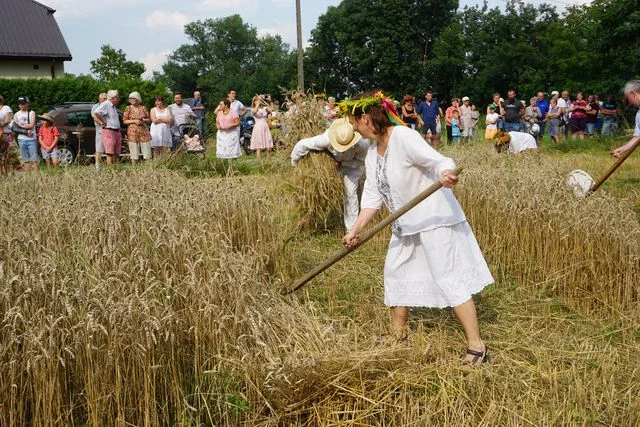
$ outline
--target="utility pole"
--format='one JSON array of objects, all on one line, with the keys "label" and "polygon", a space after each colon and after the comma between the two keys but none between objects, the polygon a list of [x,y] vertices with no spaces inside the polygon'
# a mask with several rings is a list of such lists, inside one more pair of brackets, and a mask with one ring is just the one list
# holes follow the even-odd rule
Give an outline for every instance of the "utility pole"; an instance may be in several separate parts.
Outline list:
[{"label": "utility pole", "polygon": [[303,58],[302,31],[301,18],[301,13],[300,0],[296,0],[296,10],[297,32],[297,56],[298,78],[298,91],[303,92],[304,90],[304,81]]}]

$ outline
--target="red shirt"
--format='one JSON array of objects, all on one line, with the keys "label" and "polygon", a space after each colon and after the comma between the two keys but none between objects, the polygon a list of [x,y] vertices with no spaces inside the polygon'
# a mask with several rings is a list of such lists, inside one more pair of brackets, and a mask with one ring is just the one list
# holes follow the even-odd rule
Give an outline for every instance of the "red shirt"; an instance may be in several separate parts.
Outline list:
[{"label": "red shirt", "polygon": [[585,100],[580,100],[582,101],[575,100],[572,104],[574,108],[571,117],[578,119],[586,118],[587,116],[586,112],[585,110],[588,104]]},{"label": "red shirt", "polygon": [[56,126],[44,127],[44,126],[39,129],[39,135],[40,143],[41,147],[50,150],[55,147],[54,144],[55,139],[60,135],[59,131]]}]

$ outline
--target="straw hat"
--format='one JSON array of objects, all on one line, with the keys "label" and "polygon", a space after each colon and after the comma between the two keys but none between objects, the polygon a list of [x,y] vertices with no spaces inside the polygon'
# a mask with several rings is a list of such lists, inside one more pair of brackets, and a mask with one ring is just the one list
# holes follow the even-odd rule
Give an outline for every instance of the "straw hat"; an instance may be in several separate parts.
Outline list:
[{"label": "straw hat", "polygon": [[41,115],[38,115],[38,119],[39,118],[43,120],[49,121],[50,123],[54,123],[54,118],[50,115],[47,113],[45,113]]},{"label": "straw hat", "polygon": [[359,142],[362,138],[360,134],[354,130],[350,122],[345,118],[334,120],[329,128],[328,133],[330,144],[337,152],[344,152]]}]

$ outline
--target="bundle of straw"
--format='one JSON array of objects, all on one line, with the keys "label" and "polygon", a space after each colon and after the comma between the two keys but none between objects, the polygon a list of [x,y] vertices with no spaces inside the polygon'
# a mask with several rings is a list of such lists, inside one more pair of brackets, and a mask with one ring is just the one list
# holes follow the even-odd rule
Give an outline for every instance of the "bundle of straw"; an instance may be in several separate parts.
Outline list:
[{"label": "bundle of straw", "polygon": [[284,140],[286,147],[288,147],[289,152],[299,140],[321,134],[327,129],[328,124],[323,115],[322,106],[314,99],[313,94],[308,94],[303,92],[289,91],[286,95],[296,102],[295,113],[285,113],[282,118],[282,123],[284,131]]},{"label": "bundle of straw", "polygon": [[[322,227],[327,228],[328,219],[334,214],[338,214],[342,210],[343,190],[342,180],[335,161],[329,153],[312,152],[299,161],[291,180],[291,185],[295,191],[295,199],[296,209],[303,218],[302,224],[307,224],[314,228]],[[291,99],[296,101],[296,106],[294,112],[283,115],[282,122],[285,134],[284,138],[289,154],[296,143],[302,139],[322,134],[327,129],[328,124],[324,116],[322,107],[315,99],[313,93],[299,92],[292,90],[285,94]]]},{"label": "bundle of straw", "polygon": [[336,162],[328,152],[311,152],[299,161],[293,175],[292,185],[295,190],[295,200],[298,211],[312,227],[316,228],[322,226],[326,229],[329,217],[341,211],[344,190],[341,176],[338,170]]}]

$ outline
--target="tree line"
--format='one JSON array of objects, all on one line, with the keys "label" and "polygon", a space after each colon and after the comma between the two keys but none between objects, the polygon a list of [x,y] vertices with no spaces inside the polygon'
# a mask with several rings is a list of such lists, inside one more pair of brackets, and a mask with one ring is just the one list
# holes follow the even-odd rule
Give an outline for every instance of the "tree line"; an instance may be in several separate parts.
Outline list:
[{"label": "tree line", "polygon": [[[506,0],[503,8],[489,8],[487,3],[458,10],[458,0],[343,0],[339,5],[330,7],[319,19],[305,53],[305,81],[313,90],[340,98],[377,87],[398,98],[408,93],[419,97],[429,89],[442,101],[467,95],[476,103],[488,102],[495,91],[505,94],[508,88],[515,88],[523,98],[539,91],[563,90],[621,96],[620,89],[627,80],[640,77],[640,0],[595,0],[589,5],[568,7],[562,11],[549,4],[534,6],[521,0]],[[167,89],[184,92],[188,97],[197,88],[210,103],[224,98],[231,87],[246,101],[256,94],[267,93],[280,97],[283,89],[297,87],[296,52],[277,35],[259,36],[256,28],[243,21],[239,14],[222,18],[198,20],[184,26],[189,41],[171,53],[161,72],[155,72],[151,81],[143,80],[144,64],[127,60],[124,52],[107,45],[102,46],[100,57],[90,63],[93,77],[86,76],[54,82],[0,81],[0,90],[8,101],[26,94],[42,108],[61,102],[95,99],[97,93],[110,87],[141,92],[147,104],[153,95],[167,95]]]},{"label": "tree line", "polygon": [[[640,75],[640,7],[638,0],[595,0],[589,5],[568,7],[562,12],[550,4],[535,6],[520,0],[507,0],[503,9],[485,4],[458,10],[458,0],[343,0],[339,5],[330,7],[319,19],[305,53],[305,81],[316,91],[339,97],[374,88],[381,88],[398,97],[407,94],[421,95],[425,90],[432,90],[441,100],[464,96],[477,100],[489,100],[494,91],[504,93],[512,87],[522,94],[530,95],[539,90],[547,91],[567,89],[574,93],[579,90],[592,93],[620,95],[620,89],[626,80]],[[224,97],[229,88],[235,88],[245,99],[257,93],[279,94],[282,87],[296,87],[296,64],[294,51],[278,36],[258,37],[256,28],[244,22],[238,14],[224,18],[200,20],[186,25],[185,31],[190,41],[173,52],[156,78],[174,89],[190,92],[197,87],[213,99]]]}]

